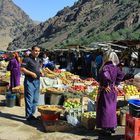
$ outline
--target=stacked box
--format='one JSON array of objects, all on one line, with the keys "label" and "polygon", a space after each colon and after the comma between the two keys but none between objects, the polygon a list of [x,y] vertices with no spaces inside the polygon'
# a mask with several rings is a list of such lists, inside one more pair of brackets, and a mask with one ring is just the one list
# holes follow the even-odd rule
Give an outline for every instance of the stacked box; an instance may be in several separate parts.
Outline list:
[{"label": "stacked box", "polygon": [[126,115],[126,120],[125,135],[125,140],[140,140],[140,118],[132,117],[131,115],[127,114]]},{"label": "stacked box", "polygon": [[87,129],[93,130],[94,128],[95,130],[96,120],[95,118],[85,118],[83,115],[81,118],[81,122],[82,126],[83,126]]},{"label": "stacked box", "polygon": [[45,129],[46,132],[68,132],[72,130],[73,128],[73,126],[69,124],[65,121],[59,120],[55,121],[43,121],[43,125]]}]

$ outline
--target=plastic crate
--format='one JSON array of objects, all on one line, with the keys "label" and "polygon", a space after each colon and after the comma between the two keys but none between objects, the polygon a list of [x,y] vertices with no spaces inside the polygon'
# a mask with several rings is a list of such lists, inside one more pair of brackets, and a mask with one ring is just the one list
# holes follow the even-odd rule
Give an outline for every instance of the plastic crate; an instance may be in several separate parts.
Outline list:
[{"label": "plastic crate", "polygon": [[83,107],[78,107],[80,108],[74,108],[70,109],[67,111],[67,115],[69,115],[76,118],[80,118],[82,113],[84,112],[83,109]]},{"label": "plastic crate", "polygon": [[80,124],[81,118],[81,114],[84,112],[83,107],[79,107],[81,108],[73,108],[66,111],[65,114],[66,118],[68,123],[73,124],[71,125],[76,126]]},{"label": "plastic crate", "polygon": [[126,115],[126,119],[125,134],[125,140],[140,140],[140,118],[137,118],[132,116],[127,113]]}]

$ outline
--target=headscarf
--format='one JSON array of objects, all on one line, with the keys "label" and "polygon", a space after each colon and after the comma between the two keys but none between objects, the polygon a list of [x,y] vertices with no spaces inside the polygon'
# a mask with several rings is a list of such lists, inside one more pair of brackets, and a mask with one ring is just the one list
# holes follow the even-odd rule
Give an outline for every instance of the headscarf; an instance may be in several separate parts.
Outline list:
[{"label": "headscarf", "polygon": [[14,52],[13,55],[15,57],[18,62],[20,62],[20,58],[18,52]]},{"label": "headscarf", "polygon": [[119,59],[116,53],[115,52],[111,52],[109,56],[109,61],[112,61],[113,65],[118,65],[119,63]]},{"label": "headscarf", "polygon": [[118,65],[119,63],[119,59],[116,53],[115,52],[111,52],[107,51],[104,55],[104,64],[109,61],[110,61],[114,64],[112,65]]}]

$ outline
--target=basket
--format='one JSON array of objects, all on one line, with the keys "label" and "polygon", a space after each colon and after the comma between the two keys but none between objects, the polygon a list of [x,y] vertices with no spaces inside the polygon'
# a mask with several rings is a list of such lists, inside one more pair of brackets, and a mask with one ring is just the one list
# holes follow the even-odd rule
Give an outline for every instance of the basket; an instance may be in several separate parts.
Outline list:
[{"label": "basket", "polygon": [[58,114],[47,114],[41,113],[41,119],[44,121],[52,121],[50,120],[54,121],[58,120],[60,117],[60,115]]},{"label": "basket", "polygon": [[39,107],[38,105],[38,110],[40,113],[49,114],[58,114],[62,113],[65,109],[64,107],[56,105],[40,105]]}]

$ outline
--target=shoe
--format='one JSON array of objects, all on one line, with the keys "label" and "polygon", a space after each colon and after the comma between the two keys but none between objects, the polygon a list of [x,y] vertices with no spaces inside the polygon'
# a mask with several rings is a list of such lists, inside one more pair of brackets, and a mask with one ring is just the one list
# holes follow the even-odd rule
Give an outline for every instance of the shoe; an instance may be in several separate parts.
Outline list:
[{"label": "shoe", "polygon": [[35,116],[31,116],[27,118],[27,121],[31,121],[38,120]]},{"label": "shoe", "polygon": [[105,136],[111,136],[111,131],[106,130],[104,133]]},{"label": "shoe", "polygon": [[103,129],[102,131],[102,135],[107,136],[111,136],[111,131],[107,129]]},{"label": "shoe", "polygon": [[115,130],[112,128],[110,129],[111,133],[115,133]]}]

